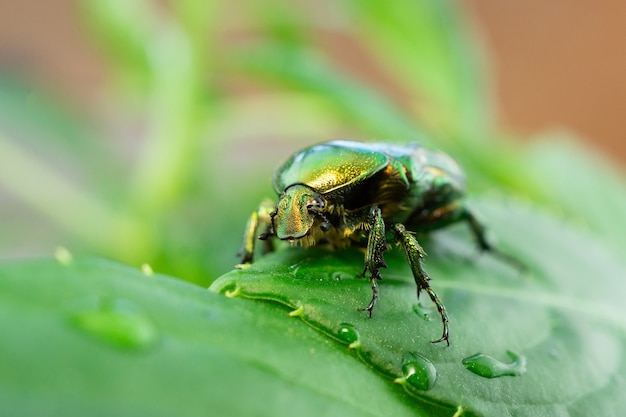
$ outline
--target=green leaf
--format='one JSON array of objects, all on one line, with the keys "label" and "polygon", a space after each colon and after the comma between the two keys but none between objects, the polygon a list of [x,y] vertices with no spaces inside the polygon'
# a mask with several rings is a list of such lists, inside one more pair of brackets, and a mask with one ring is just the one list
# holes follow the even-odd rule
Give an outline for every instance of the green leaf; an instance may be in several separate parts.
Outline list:
[{"label": "green leaf", "polygon": [[[380,283],[381,298],[372,319],[358,309],[366,306],[371,296],[368,281],[356,277],[362,270],[363,254],[353,249],[339,254],[319,249],[308,250],[291,248],[264,257],[246,269],[227,274],[211,285],[213,290],[243,297],[270,300],[286,305],[306,322],[323,333],[350,346],[362,360],[382,374],[401,383],[422,407],[447,407],[483,415],[525,415],[542,416],[565,415],[610,415],[626,405],[622,392],[625,388],[626,309],[622,300],[626,290],[626,263],[592,237],[569,229],[566,225],[538,211],[515,204],[505,205],[497,201],[483,201],[479,206],[503,246],[529,266],[532,272],[528,277],[486,255],[467,263],[467,257],[476,258],[466,232],[460,227],[437,234],[425,247],[432,255],[425,260],[433,289],[438,292],[448,310],[451,329],[450,347],[429,343],[441,335],[441,323],[435,309],[423,299],[418,303],[415,297],[415,286],[405,260],[395,251],[385,256],[389,267]],[[433,389],[424,390],[424,383],[407,383],[407,365],[424,371],[430,362],[437,371]],[[514,361],[507,372],[483,372],[487,367],[486,361],[504,360],[509,354]],[[483,363],[473,373],[466,369],[463,360],[470,361],[481,352]],[[516,373],[515,377],[486,378],[475,374],[482,372],[487,377]],[[415,364],[417,358],[424,358],[419,366]]]},{"label": "green leaf", "polygon": [[564,133],[551,133],[545,135],[528,149],[526,160],[530,168],[527,179],[539,185],[546,201],[584,227],[588,229],[608,243],[612,243],[616,249],[621,250],[626,247],[626,217],[621,214],[626,212],[626,182],[622,173],[606,159],[571,135]]},{"label": "green leaf", "polygon": [[3,359],[0,374],[0,415],[23,416],[86,415],[115,416],[228,416],[245,415],[268,416],[308,416],[331,415],[354,416],[412,416],[419,411],[399,388],[373,374],[345,349],[293,318],[277,305],[230,299],[167,276],[142,274],[139,270],[96,259],[73,259],[64,255],[62,263],[50,260],[11,263],[0,266],[0,355]]}]

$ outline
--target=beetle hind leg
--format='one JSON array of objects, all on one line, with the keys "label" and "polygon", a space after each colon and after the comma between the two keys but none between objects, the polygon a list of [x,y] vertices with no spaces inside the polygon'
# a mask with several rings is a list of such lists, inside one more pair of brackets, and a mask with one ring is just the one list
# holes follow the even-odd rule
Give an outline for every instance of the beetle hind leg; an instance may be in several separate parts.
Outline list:
[{"label": "beetle hind leg", "polygon": [[371,300],[367,306],[358,310],[363,311],[368,311],[370,319],[372,316],[372,312],[378,300],[379,296],[379,288],[377,280],[383,279],[378,272],[377,275],[373,275],[370,277],[370,281],[372,292],[372,296]]},{"label": "beetle hind leg", "polygon": [[512,255],[502,251],[496,247],[487,239],[485,227],[470,210],[464,209],[460,217],[467,222],[475,238],[479,248],[481,251],[489,253],[495,257],[507,263],[522,273],[527,272],[528,269],[526,265]]},{"label": "beetle hind leg", "polygon": [[425,253],[415,237],[411,233],[407,231],[404,225],[396,222],[393,227],[397,237],[401,244],[404,250],[412,271],[417,287],[417,294],[418,300],[421,290],[425,290],[436,307],[441,318],[443,329],[442,336],[438,339],[433,341],[433,343],[445,342],[449,347],[449,320],[446,308],[432,288],[429,283],[430,278],[423,268],[422,263],[422,259],[425,255]]}]

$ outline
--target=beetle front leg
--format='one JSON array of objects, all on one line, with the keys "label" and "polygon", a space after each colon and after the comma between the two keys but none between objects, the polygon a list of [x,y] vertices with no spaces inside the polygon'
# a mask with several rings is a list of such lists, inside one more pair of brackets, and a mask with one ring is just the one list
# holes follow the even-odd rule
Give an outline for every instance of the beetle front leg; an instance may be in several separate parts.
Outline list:
[{"label": "beetle front leg", "polygon": [[[269,237],[273,236],[271,214],[275,209],[275,204],[269,200],[264,200],[255,212],[253,212],[248,221],[244,233],[241,248],[237,254],[240,258],[240,263],[245,264],[253,262],[255,246],[257,239],[262,239],[265,241],[264,246],[264,252],[268,252],[273,250],[273,246]],[[256,234],[260,228],[265,229],[261,236]]]},{"label": "beetle front leg", "polygon": [[379,207],[372,207],[369,212],[368,223],[370,228],[369,233],[365,259],[365,265],[362,276],[369,270],[370,274],[370,281],[372,292],[372,298],[367,307],[360,310],[364,311],[368,311],[370,317],[378,299],[379,292],[377,280],[382,279],[379,269],[388,267],[384,262],[383,253],[386,249],[385,226]]},{"label": "beetle front leg", "polygon": [[422,260],[425,255],[425,253],[415,237],[411,233],[407,231],[404,225],[397,223],[392,226],[404,250],[412,271],[417,287],[417,294],[418,300],[422,288],[427,292],[430,298],[435,305],[441,318],[443,327],[443,332],[440,339],[433,341],[435,343],[445,341],[449,347],[449,339],[448,315],[445,307],[437,295],[432,289],[429,284],[430,278],[423,268],[422,264]]}]

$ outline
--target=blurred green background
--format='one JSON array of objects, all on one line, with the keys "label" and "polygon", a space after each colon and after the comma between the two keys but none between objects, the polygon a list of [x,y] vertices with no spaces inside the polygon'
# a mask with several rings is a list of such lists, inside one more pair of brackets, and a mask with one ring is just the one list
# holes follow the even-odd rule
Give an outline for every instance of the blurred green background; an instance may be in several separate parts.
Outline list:
[{"label": "blurred green background", "polygon": [[[529,145],[519,140],[534,128],[546,128],[549,120],[569,122],[600,141],[619,161],[620,133],[615,103],[597,97],[599,91],[614,99],[623,91],[623,84],[584,84],[589,90],[575,90],[580,63],[597,61],[584,58],[585,49],[561,48],[558,37],[545,39],[545,30],[583,22],[584,33],[593,33],[594,23],[610,27],[612,13],[594,6],[550,5],[547,17],[537,9],[477,0],[463,5],[432,0],[383,2],[348,0],[332,2],[298,1],[209,1],[87,0],[72,2],[24,2],[1,5],[0,54],[0,259],[51,254],[60,245],[74,252],[96,254],[134,265],[149,263],[154,270],[205,285],[232,268],[246,218],[262,198],[273,195],[269,181],[274,166],[303,145],[339,137],[367,140],[416,141],[448,152],[465,166],[473,193],[500,189],[547,206],[580,223],[580,213],[589,213],[591,228],[623,248],[624,239],[603,214],[616,210],[586,197],[582,207],[575,196],[585,177],[584,171],[569,175],[580,157],[602,172],[608,163],[579,148],[559,145],[571,135],[550,133]],[[562,42],[595,51],[594,45],[605,38],[580,35]],[[595,79],[606,78],[624,68],[623,57],[612,55],[616,61],[608,73],[595,71]],[[491,40],[499,78],[494,76],[483,37]],[[591,92],[579,101],[559,92]],[[503,124],[520,135],[503,134]],[[567,167],[559,165],[563,154],[568,154]],[[528,43],[534,44],[536,55],[528,54]],[[544,109],[544,120],[532,113]],[[503,102],[505,118],[496,111]],[[607,119],[617,127],[606,131]],[[482,25],[477,23],[468,16],[481,17]]]}]

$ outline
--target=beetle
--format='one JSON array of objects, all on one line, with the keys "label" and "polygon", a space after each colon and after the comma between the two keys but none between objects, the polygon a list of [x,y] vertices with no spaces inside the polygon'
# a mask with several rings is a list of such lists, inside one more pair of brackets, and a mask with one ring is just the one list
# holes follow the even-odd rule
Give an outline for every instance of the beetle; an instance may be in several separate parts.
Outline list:
[{"label": "beetle", "polygon": [[416,143],[401,145],[382,143],[366,143],[344,140],[335,140],[308,147],[296,153],[274,171],[273,188],[279,196],[276,204],[270,201],[263,202],[251,216],[245,230],[241,249],[239,253],[241,264],[253,263],[256,239],[265,241],[265,251],[273,251],[272,238],[307,247],[325,243],[336,249],[358,244],[366,249],[362,276],[369,272],[372,296],[368,305],[360,310],[368,312],[370,317],[379,297],[378,281],[382,279],[380,268],[387,268],[383,255],[389,244],[397,243],[403,248],[417,286],[417,298],[423,289],[435,305],[441,318],[443,329],[442,336],[432,343],[445,342],[449,345],[449,320],[445,306],[429,284],[430,278],[421,264],[425,253],[415,236],[414,232],[428,232],[458,222],[467,222],[480,249],[499,255],[509,260],[513,259],[499,251],[486,239],[484,227],[464,203],[465,187],[465,176],[458,164],[446,154],[429,150]]}]

